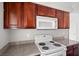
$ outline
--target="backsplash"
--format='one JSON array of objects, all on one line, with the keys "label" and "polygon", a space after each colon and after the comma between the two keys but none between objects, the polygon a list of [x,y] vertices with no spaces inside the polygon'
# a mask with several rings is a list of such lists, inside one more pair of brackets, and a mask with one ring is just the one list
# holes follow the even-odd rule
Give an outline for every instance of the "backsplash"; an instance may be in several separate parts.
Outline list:
[{"label": "backsplash", "polygon": [[14,29],[16,30],[11,29],[10,32],[10,42],[23,41],[30,40],[34,40],[34,36],[38,34],[48,34],[53,36],[54,37],[63,37],[67,39],[69,38],[69,30],[67,29],[63,29],[49,30],[44,30],[30,29]]}]

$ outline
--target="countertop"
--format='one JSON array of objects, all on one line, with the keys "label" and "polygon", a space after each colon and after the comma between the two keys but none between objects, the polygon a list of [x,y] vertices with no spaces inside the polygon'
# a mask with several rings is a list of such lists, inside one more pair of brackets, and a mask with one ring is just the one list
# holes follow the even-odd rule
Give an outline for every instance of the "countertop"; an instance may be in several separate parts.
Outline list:
[{"label": "countertop", "polygon": [[66,46],[74,45],[75,44],[79,44],[79,42],[73,40],[69,40],[69,44]]},{"label": "countertop", "polygon": [[41,54],[40,53],[38,49],[34,43],[29,43],[27,44],[15,45],[10,46],[2,55],[3,56],[33,56]]},{"label": "countertop", "polygon": [[66,46],[75,45],[73,44],[78,44],[79,42],[78,41],[70,40],[68,42],[65,40],[62,39],[58,40],[54,40]]}]

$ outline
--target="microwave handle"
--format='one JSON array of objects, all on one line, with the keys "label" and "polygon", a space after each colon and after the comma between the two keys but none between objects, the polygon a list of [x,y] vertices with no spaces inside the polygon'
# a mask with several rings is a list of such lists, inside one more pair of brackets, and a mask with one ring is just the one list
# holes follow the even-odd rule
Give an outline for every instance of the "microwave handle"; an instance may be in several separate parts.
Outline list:
[{"label": "microwave handle", "polygon": [[55,21],[55,28],[57,28],[57,21]]}]

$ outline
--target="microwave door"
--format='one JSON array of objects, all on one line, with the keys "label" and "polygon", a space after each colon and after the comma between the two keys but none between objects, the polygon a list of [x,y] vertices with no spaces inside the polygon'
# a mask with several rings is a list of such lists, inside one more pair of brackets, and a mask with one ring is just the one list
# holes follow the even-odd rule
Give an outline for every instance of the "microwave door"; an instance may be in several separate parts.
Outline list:
[{"label": "microwave door", "polygon": [[37,19],[35,20],[37,20],[36,24],[36,28],[39,29],[56,29],[57,28],[56,25],[57,27],[57,22],[56,18],[44,17],[37,17]]},{"label": "microwave door", "polygon": [[45,22],[41,21],[43,22],[39,22],[39,27],[38,25],[39,29],[51,29],[52,25],[52,22],[47,22],[43,21]]}]

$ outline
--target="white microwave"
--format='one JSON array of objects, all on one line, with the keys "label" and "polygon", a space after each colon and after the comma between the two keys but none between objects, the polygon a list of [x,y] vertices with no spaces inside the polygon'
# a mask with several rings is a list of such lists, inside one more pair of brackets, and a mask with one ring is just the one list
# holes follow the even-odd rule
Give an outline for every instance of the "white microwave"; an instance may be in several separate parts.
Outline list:
[{"label": "white microwave", "polygon": [[57,29],[58,27],[58,19],[56,18],[47,17],[41,16],[36,16],[36,28],[39,29]]}]

